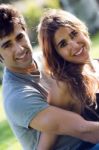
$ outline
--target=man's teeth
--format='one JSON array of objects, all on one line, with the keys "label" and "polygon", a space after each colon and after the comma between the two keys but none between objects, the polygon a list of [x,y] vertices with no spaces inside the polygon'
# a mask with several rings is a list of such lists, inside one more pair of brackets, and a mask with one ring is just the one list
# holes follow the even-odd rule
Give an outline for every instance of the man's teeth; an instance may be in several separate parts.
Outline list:
[{"label": "man's teeth", "polygon": [[82,47],[79,52],[78,50],[77,54],[76,52],[75,54],[76,56],[82,53],[83,49]]},{"label": "man's teeth", "polygon": [[25,58],[23,57],[27,54],[25,52],[21,57],[20,55],[20,59]]},{"label": "man's teeth", "polygon": [[25,57],[26,53],[25,53],[18,58],[16,59],[23,59]]}]

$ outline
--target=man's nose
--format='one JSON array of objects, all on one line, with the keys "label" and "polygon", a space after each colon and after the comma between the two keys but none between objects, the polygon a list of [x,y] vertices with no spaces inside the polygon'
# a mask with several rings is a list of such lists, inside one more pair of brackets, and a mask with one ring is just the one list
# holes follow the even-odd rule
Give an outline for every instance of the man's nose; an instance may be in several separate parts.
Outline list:
[{"label": "man's nose", "polygon": [[20,44],[15,44],[15,51],[21,53],[24,51],[24,47]]}]

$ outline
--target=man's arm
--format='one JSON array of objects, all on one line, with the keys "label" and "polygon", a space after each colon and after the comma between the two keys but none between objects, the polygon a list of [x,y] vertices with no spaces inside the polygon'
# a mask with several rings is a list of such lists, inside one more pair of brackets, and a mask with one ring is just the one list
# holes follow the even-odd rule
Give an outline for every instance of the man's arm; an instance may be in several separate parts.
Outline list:
[{"label": "man's arm", "polygon": [[88,141],[94,143],[98,143],[99,141],[99,122],[95,122],[89,121],[84,120],[81,116],[75,113],[58,108],[53,106],[49,106],[49,107],[39,113],[30,123],[30,127],[33,128],[34,128],[42,132],[47,132],[58,135],[68,135],[76,137],[85,141]]},{"label": "man's arm", "polygon": [[37,150],[52,150],[55,144],[56,140],[58,136],[55,134],[42,132],[40,136],[40,138],[37,148]]}]

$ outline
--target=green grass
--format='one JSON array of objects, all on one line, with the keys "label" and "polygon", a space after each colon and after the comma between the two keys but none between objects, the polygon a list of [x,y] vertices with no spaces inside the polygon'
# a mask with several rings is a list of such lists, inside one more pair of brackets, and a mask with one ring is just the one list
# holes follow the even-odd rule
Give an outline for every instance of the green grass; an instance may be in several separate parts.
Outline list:
[{"label": "green grass", "polygon": [[[20,145],[13,134],[10,128],[6,119],[6,117],[3,109],[2,100],[2,93],[1,95],[2,91],[2,89],[0,86],[0,150],[21,150],[21,146]],[[98,34],[92,37],[92,48],[91,53],[94,59],[95,58],[99,58],[99,43],[98,45],[99,41],[99,32]]]},{"label": "green grass", "polygon": [[20,145],[13,134],[6,119],[5,113],[3,109],[2,98],[2,93],[1,95],[2,91],[2,89],[0,86],[0,150],[21,150],[21,146]]},{"label": "green grass", "polygon": [[14,149],[19,150],[20,147],[18,146],[20,146],[16,140],[8,124],[6,120],[2,120],[4,121],[0,122],[0,136],[1,134],[0,139],[0,150],[16,150]]}]

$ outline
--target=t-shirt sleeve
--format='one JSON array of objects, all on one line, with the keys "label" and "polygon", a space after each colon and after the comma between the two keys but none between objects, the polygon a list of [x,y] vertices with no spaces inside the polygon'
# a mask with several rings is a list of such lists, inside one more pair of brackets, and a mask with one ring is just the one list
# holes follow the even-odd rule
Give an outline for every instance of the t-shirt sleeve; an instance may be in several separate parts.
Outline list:
[{"label": "t-shirt sleeve", "polygon": [[23,88],[16,89],[15,88],[11,94],[8,94],[11,96],[9,101],[6,101],[9,103],[5,105],[8,107],[6,109],[8,114],[9,112],[10,119],[13,119],[14,123],[18,125],[19,126],[20,126],[28,128],[30,121],[35,117],[36,117],[37,114],[48,107],[49,105],[41,94],[40,92],[32,87],[28,86],[25,86],[23,91]]}]

